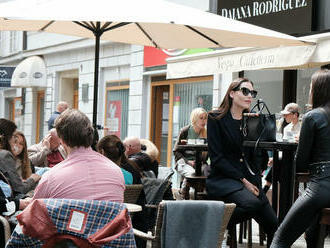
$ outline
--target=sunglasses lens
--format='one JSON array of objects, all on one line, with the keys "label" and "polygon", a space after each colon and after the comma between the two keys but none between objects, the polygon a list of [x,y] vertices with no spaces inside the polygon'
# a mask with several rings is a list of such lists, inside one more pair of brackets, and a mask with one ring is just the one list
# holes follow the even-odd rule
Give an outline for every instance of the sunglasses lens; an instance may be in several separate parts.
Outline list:
[{"label": "sunglasses lens", "polygon": [[257,96],[257,91],[253,90],[248,90],[250,89],[244,87],[240,89],[242,93],[244,96],[248,96],[250,93],[253,99],[254,98]]},{"label": "sunglasses lens", "polygon": [[248,96],[250,92],[251,91],[247,88],[241,88],[241,90],[244,96]]}]

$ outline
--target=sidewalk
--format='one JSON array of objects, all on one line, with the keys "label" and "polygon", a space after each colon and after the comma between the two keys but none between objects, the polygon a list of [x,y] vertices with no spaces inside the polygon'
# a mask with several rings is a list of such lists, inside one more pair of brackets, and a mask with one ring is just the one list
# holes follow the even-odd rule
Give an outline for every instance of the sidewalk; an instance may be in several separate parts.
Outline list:
[{"label": "sidewalk", "polygon": [[[259,243],[259,231],[258,225],[254,220],[252,223],[252,238],[253,248],[266,248],[266,244],[263,245],[265,246],[260,246]],[[302,234],[302,236],[292,245],[292,248],[306,248],[306,244]],[[324,248],[329,248],[330,246],[330,240],[329,235],[325,240]],[[238,248],[246,248],[247,246],[247,240],[245,239],[243,239],[243,244],[238,244]],[[228,248],[230,247],[228,246],[227,246]],[[238,232],[237,235],[238,237]]]}]

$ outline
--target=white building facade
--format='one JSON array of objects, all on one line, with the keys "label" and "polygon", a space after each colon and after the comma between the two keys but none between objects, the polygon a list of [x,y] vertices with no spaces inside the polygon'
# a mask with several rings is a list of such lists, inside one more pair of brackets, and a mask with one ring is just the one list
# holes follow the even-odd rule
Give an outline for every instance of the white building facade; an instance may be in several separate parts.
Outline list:
[{"label": "white building facade", "polygon": [[[0,117],[10,119],[16,122],[18,129],[24,132],[28,145],[38,142],[48,133],[47,121],[56,108],[58,101],[67,101],[71,107],[76,108],[87,114],[92,121],[93,107],[94,75],[94,40],[47,33],[33,32],[1,31],[0,36],[0,67],[16,67],[24,60],[33,56],[38,56],[42,58],[46,66],[46,77],[43,87],[9,88],[0,87]],[[151,72],[146,72],[144,66],[144,47],[133,45],[101,41],[100,50],[97,124],[104,128],[98,131],[101,137],[105,134],[112,133],[124,138],[128,136],[135,136],[143,138],[150,138],[151,84],[151,78],[156,75],[166,76],[166,70],[155,70]],[[187,1],[171,0],[175,2],[188,5],[207,11],[210,11],[210,0],[195,0]]]}]

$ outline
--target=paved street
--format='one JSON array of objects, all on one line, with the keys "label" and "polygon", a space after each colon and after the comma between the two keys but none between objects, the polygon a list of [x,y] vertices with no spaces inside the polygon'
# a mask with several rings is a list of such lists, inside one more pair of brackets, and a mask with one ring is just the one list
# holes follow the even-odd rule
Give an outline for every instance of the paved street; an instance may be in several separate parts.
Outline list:
[{"label": "paved street", "polygon": [[[252,224],[253,225],[252,228],[253,233],[252,236],[253,248],[262,248],[260,247],[266,248],[266,243],[264,246],[260,246],[259,243],[259,229],[257,224],[254,220]],[[294,244],[292,247],[293,248],[306,248],[306,244],[304,239],[302,235]],[[325,241],[325,243],[324,248],[330,248],[330,240],[329,236],[328,236]],[[238,244],[238,248],[246,248],[247,246],[247,239],[243,240],[243,244]],[[227,247],[229,247],[228,245]],[[237,234],[238,236],[238,233]]]}]

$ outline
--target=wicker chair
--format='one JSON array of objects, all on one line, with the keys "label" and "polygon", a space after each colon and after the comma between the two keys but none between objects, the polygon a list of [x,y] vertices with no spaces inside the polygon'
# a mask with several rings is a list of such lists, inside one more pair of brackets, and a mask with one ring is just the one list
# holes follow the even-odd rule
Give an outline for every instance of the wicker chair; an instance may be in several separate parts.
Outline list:
[{"label": "wicker chair", "polygon": [[[158,205],[158,209],[156,223],[153,234],[147,234],[138,230],[134,229],[134,235],[141,238],[145,240],[151,240],[152,242],[152,248],[161,248],[161,230],[163,222],[163,217],[165,202],[162,202]],[[224,234],[231,216],[236,206],[235,204],[231,203],[229,204],[225,204],[225,206],[222,223],[218,238],[217,248],[221,248],[222,246],[222,242],[224,238]]]},{"label": "wicker chair", "polygon": [[7,220],[7,219],[0,215],[0,234],[1,232],[0,241],[0,247],[4,247],[6,243],[9,239],[11,235],[11,231],[10,226]]},{"label": "wicker chair", "polygon": [[126,187],[124,193],[124,203],[131,203],[136,204],[143,188],[143,185],[141,184],[135,184],[131,185],[126,185]]}]

